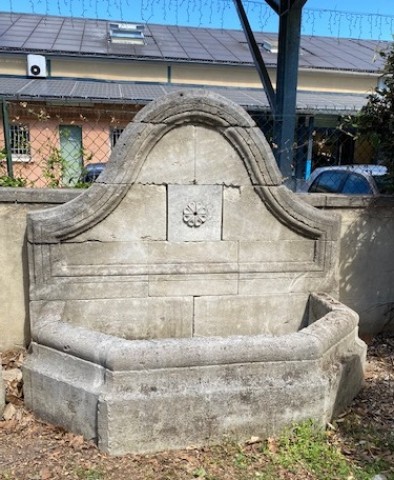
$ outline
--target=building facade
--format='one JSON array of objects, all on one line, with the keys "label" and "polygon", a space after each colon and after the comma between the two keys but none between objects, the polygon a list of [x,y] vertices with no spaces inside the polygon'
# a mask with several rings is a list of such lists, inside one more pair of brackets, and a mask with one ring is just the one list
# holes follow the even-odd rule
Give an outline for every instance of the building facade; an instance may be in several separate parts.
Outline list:
[{"label": "building facade", "polygon": [[[87,164],[106,162],[122,130],[142,106],[166,93],[181,89],[203,88],[213,90],[243,106],[254,118],[270,141],[272,137],[272,121],[267,100],[252,60],[243,31],[159,25],[142,25],[95,20],[13,13],[0,13],[0,97],[2,101],[2,126],[0,132],[1,163],[0,174],[21,178],[28,186],[76,186]],[[307,176],[312,167],[324,164],[372,162],[373,153],[369,146],[357,143],[337,128],[342,116],[355,114],[366,102],[366,97],[379,82],[382,65],[377,52],[387,47],[385,42],[317,37],[303,37],[301,41],[297,103],[297,127],[294,152],[295,163],[303,170],[296,173],[298,177]],[[277,35],[257,31],[256,36],[274,86],[275,82]]]}]

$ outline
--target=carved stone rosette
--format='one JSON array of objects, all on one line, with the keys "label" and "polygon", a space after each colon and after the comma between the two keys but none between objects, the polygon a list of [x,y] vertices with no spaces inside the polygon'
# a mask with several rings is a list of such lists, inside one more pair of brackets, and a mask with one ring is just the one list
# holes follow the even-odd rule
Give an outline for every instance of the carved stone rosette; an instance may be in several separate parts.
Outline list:
[{"label": "carved stone rosette", "polygon": [[183,219],[184,223],[190,227],[197,228],[204,224],[208,218],[208,212],[206,207],[200,202],[192,201],[187,205],[183,211]]}]

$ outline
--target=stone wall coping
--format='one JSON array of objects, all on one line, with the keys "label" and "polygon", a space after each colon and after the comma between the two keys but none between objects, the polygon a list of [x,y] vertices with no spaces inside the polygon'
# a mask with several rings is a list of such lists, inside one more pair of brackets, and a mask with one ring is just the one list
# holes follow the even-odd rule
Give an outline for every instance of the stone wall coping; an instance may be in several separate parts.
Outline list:
[{"label": "stone wall coping", "polygon": [[380,207],[394,208],[394,195],[369,196],[363,195],[322,194],[316,193],[317,194],[297,193],[297,197],[308,204],[318,208],[357,208]]},{"label": "stone wall coping", "polygon": [[71,325],[61,321],[65,302],[48,302],[38,306],[41,310],[32,332],[32,341],[102,366],[113,371],[137,371],[151,369],[182,368],[214,365],[271,362],[315,361],[320,358],[337,343],[356,331],[358,324],[358,314],[326,294],[311,294],[310,302],[318,302],[319,308],[327,311],[326,315],[300,331],[281,336],[264,335],[220,337],[201,337],[170,339],[127,340]]},{"label": "stone wall coping", "polygon": [[33,188],[22,188],[0,187],[0,203],[35,204],[45,204],[49,205],[56,204],[63,204],[79,196],[84,190],[78,189],[65,189]]},{"label": "stone wall coping", "polygon": [[[0,204],[16,203],[17,204],[42,204],[53,205],[62,204],[74,199],[83,193],[85,190],[78,189],[26,188],[0,187]],[[321,208],[357,208],[380,207],[394,208],[394,195],[374,196],[327,194],[315,194],[297,193],[296,196],[302,201],[314,207]]]}]

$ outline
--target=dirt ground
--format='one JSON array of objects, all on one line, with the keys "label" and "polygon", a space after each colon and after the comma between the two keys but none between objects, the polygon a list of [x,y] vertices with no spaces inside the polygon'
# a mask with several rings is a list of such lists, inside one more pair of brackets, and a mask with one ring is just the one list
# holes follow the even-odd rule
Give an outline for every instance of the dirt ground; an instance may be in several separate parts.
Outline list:
[{"label": "dirt ground", "polygon": [[[62,479],[113,480],[188,480],[201,477],[206,480],[271,479],[275,478],[288,480],[303,479],[315,480],[319,478],[306,469],[300,469],[296,473],[279,465],[273,466],[257,438],[243,445],[228,442],[216,447],[194,448],[151,455],[129,455],[121,457],[110,457],[100,452],[93,443],[84,441],[82,437],[71,434],[58,427],[44,423],[24,409],[20,379],[15,378],[8,381],[7,400],[14,406],[8,408],[7,420],[0,421],[0,480],[39,480]],[[353,465],[382,465],[382,479],[394,479],[394,335],[376,337],[369,346],[365,386],[351,406],[328,426],[330,442],[340,450]],[[15,372],[23,363],[24,351],[4,353],[2,357],[3,370]]]}]

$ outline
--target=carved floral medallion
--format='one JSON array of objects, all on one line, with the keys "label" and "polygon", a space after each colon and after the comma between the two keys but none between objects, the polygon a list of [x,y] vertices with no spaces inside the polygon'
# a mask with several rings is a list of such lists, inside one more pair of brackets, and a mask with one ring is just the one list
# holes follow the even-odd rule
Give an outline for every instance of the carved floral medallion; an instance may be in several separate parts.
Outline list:
[{"label": "carved floral medallion", "polygon": [[200,202],[193,201],[188,203],[188,205],[184,208],[183,213],[183,220],[189,227],[193,228],[197,228],[201,226],[201,225],[205,223],[208,217],[208,212],[206,207]]}]

